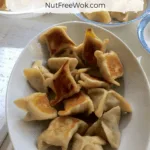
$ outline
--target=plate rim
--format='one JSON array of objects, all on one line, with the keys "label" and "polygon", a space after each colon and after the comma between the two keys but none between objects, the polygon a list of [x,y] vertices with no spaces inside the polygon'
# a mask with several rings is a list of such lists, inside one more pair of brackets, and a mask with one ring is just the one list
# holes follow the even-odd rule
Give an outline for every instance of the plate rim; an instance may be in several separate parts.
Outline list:
[{"label": "plate rim", "polygon": [[21,11],[9,11],[5,10],[7,11],[3,10],[0,10],[0,15],[3,16],[7,17],[22,18],[30,18],[44,15],[45,13],[44,9],[45,10],[43,7],[41,7],[37,9],[32,9],[28,11],[27,10]]},{"label": "plate rim", "polygon": [[[116,38],[121,41],[128,50],[130,53],[135,59],[140,70],[144,77],[145,82],[146,80],[146,86],[148,91],[149,103],[150,101],[150,84],[148,80],[147,76],[142,66],[138,61],[137,58],[128,45],[120,38],[112,32],[100,26],[94,24],[81,21],[65,21],[67,22],[63,22],[55,24],[54,24],[44,29],[32,38],[26,45],[23,49],[16,61],[12,69],[9,79],[7,86],[5,100],[5,109],[6,119],[8,131],[10,138],[11,141],[13,146],[14,146],[14,144],[12,136],[13,136],[10,131],[9,125],[8,114],[9,114],[8,111],[8,107],[7,107],[9,102],[8,101],[8,94],[9,96],[8,90],[10,86],[10,82],[13,76],[13,74],[17,64],[27,48],[32,42],[34,40],[42,34],[42,33],[55,26],[61,26],[65,24],[73,24],[71,23],[83,24],[87,25],[87,24],[103,30],[110,33],[111,34]],[[150,125],[149,127],[149,142],[150,140]],[[150,143],[148,143],[148,146],[146,150],[148,150],[150,147]],[[15,147],[14,148],[15,150]]]},{"label": "plate rim", "polygon": [[98,22],[91,20],[90,20],[83,16],[80,12],[76,13],[75,12],[75,16],[81,20],[81,21],[85,21],[85,22],[94,24],[100,26],[109,28],[107,27],[118,27],[127,25],[139,20],[144,18],[150,11],[150,7],[149,9],[147,5],[147,7],[146,10],[139,16],[136,18],[126,22],[112,23],[106,23]]},{"label": "plate rim", "polygon": [[147,14],[147,15],[142,19],[138,25],[137,30],[138,38],[142,46],[148,53],[149,55],[150,53],[150,48],[145,41],[144,35],[144,31],[148,24],[149,22],[150,24],[150,12],[148,13]]}]

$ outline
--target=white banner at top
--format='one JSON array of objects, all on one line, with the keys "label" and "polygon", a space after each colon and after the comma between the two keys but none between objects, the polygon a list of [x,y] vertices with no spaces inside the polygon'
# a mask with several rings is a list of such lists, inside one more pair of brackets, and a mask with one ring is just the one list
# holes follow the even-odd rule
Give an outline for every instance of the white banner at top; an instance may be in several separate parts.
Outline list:
[{"label": "white banner at top", "polygon": [[[43,8],[38,12],[57,13],[69,13],[80,12],[84,12],[103,11],[113,11],[122,12],[124,13],[130,11],[138,12],[139,11],[143,11],[144,9],[144,0],[10,0],[15,2],[13,3],[17,3],[12,5],[12,6],[16,6],[16,4],[18,4],[22,6],[22,8],[25,4],[25,7],[29,9],[30,7],[33,11],[35,10],[38,8]],[[15,12],[15,7],[13,9]],[[36,12],[38,11],[34,11]]]}]

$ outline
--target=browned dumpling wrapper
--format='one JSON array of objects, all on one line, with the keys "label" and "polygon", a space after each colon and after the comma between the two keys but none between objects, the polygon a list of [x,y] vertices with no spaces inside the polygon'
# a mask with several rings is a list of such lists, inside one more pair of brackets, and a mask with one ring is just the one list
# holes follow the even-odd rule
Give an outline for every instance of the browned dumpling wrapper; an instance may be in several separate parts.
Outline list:
[{"label": "browned dumpling wrapper", "polygon": [[80,85],[86,89],[95,88],[104,88],[108,89],[110,85],[107,83],[96,78],[92,77],[89,75],[85,73],[81,73],[80,76],[80,80],[78,82]]},{"label": "browned dumpling wrapper", "polygon": [[75,133],[83,134],[87,129],[88,125],[84,121],[71,117],[58,117],[52,121],[49,126],[47,130],[46,130],[39,136],[38,141],[38,150],[45,150],[50,146],[58,146],[62,148],[62,150],[67,150],[68,146],[69,143],[72,137]]},{"label": "browned dumpling wrapper", "polygon": [[47,88],[45,80],[43,76],[40,71],[34,68],[27,68],[29,69],[24,69],[24,74],[29,83],[32,88],[39,92],[47,92]]},{"label": "browned dumpling wrapper", "polygon": [[108,53],[103,53],[99,51],[96,51],[95,54],[95,56],[97,60],[97,64],[100,70],[100,72],[103,78],[110,83],[114,84],[118,86],[120,86],[120,83],[115,80],[115,79],[119,78],[123,76],[123,67],[121,62],[117,54],[113,51],[112,51]]},{"label": "browned dumpling wrapper", "polygon": [[63,100],[63,99],[68,98],[72,96],[80,91],[80,87],[76,82],[71,74],[69,67],[69,61],[68,61],[54,74],[54,78],[53,78],[52,82],[49,83],[49,85],[53,90],[55,92],[56,96],[55,100],[53,100],[50,102],[52,106],[56,105],[58,103]]},{"label": "browned dumpling wrapper", "polygon": [[96,59],[94,55],[95,51],[98,50],[104,52],[105,52],[106,48],[107,43],[108,45],[109,39],[106,39],[103,41],[97,37],[93,30],[91,29],[87,29],[84,42],[83,54],[83,58],[88,65],[93,66],[95,67],[97,63]]},{"label": "browned dumpling wrapper", "polygon": [[128,13],[116,12],[110,12],[110,14],[112,18],[117,20],[118,21],[124,22],[128,21],[129,14]]},{"label": "browned dumpling wrapper", "polygon": [[26,111],[27,111],[27,113],[24,119],[26,121],[43,120],[53,119],[57,117],[57,110],[54,108],[50,106],[49,100],[46,94],[47,93],[36,93],[32,94],[24,98],[19,99],[14,102],[18,107]]},{"label": "browned dumpling wrapper", "polygon": [[46,79],[49,78],[47,79],[52,80],[53,76],[53,74],[48,71],[43,65],[42,67],[42,63],[41,61],[37,61],[33,64],[32,68],[24,69],[24,74],[29,83],[32,88],[39,92],[47,92],[47,86]]},{"label": "browned dumpling wrapper", "polygon": [[67,34],[66,32],[67,28],[68,27],[62,26],[58,26],[56,27],[55,27],[47,31],[40,36],[40,39],[41,43],[47,43],[47,45],[49,49],[51,56],[54,57],[52,56],[59,57],[69,57],[76,58],[78,61],[78,65],[83,68],[84,64],[81,59],[80,59],[76,53],[75,48],[76,50],[76,47],[74,43],[71,39]]},{"label": "browned dumpling wrapper", "polygon": [[81,44],[75,47],[74,46],[74,50],[78,56],[82,61],[83,57],[82,54],[83,56],[84,44],[82,42]]},{"label": "browned dumpling wrapper", "polygon": [[104,114],[101,119],[100,119],[93,124],[88,130],[86,134],[89,135],[96,135],[102,137],[103,139],[108,141],[108,142],[111,146],[111,147],[116,149],[119,148],[120,142],[120,136],[119,125],[121,114],[120,107],[119,106],[112,108],[112,109],[105,113]]},{"label": "browned dumpling wrapper", "polygon": [[103,139],[97,136],[82,136],[77,133],[76,133],[74,137],[73,143],[72,150],[103,150],[102,145],[105,145],[106,143]]},{"label": "browned dumpling wrapper", "polygon": [[60,111],[57,113],[61,116],[64,116],[77,114],[86,112],[87,115],[91,114],[94,110],[94,107],[92,101],[89,96],[82,92],[81,92],[77,94],[72,97],[67,99],[67,100],[64,101],[64,106],[65,110],[64,111]]},{"label": "browned dumpling wrapper", "polygon": [[92,89],[88,90],[88,94],[92,100],[94,105],[95,114],[99,119],[102,115],[104,111],[105,112],[113,108],[113,107],[120,106],[121,110],[124,112],[128,112],[128,113],[132,112],[132,110],[130,104],[118,93],[113,90],[108,91],[104,89],[100,88],[94,88],[96,89]]},{"label": "browned dumpling wrapper", "polygon": [[98,22],[106,23],[110,23],[111,21],[111,17],[108,11],[99,11],[95,12],[89,13],[84,13],[84,15],[87,19],[92,20]]},{"label": "browned dumpling wrapper", "polygon": [[71,71],[75,69],[78,63],[78,60],[76,58],[64,57],[51,57],[53,58],[49,58],[48,61],[48,66],[50,69],[50,70],[54,71],[58,71],[61,67],[66,61],[69,61],[69,67]]},{"label": "browned dumpling wrapper", "polygon": [[55,27],[54,27],[50,29],[41,35],[39,39],[41,43],[46,43],[48,47],[49,51],[52,57],[53,56],[55,55],[64,49],[70,47],[75,46],[74,42],[71,39],[67,34],[66,32],[67,28],[68,27],[62,26],[57,26]]},{"label": "browned dumpling wrapper", "polygon": [[6,0],[0,0],[0,10],[5,10],[6,8]]}]

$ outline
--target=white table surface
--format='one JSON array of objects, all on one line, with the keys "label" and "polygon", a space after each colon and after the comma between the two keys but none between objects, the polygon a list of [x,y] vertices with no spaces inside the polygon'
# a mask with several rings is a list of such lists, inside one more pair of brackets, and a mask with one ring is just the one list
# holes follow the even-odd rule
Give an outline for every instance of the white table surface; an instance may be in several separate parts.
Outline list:
[{"label": "white table surface", "polygon": [[[79,19],[75,16],[70,14],[68,15],[64,15],[48,14],[50,15],[46,15],[35,18],[25,19],[7,18],[0,16],[0,52],[3,51],[7,55],[10,50],[13,54],[14,52],[14,60],[12,57],[7,59],[12,59],[12,62],[7,73],[7,75],[6,82],[4,82],[6,85],[2,85],[4,86],[3,93],[0,98],[0,130],[1,130],[3,126],[3,134],[5,134],[6,128],[5,124],[4,126],[5,120],[4,114],[5,110],[4,108],[5,106],[5,95],[6,89],[8,78],[15,61],[23,49],[30,40],[38,33],[44,29],[54,24],[66,21],[78,21]],[[111,28],[107,28],[119,37],[128,45],[139,60],[143,68],[144,69],[148,79],[150,82],[150,68],[149,70],[150,59],[149,54],[144,50],[139,41],[137,35],[137,26],[139,22],[136,22],[129,25],[123,27]],[[0,147],[0,150],[12,150],[12,145],[10,141],[9,136],[6,136],[5,139]],[[5,60],[2,65],[0,60],[0,66],[2,69],[0,71],[0,75],[2,70],[4,77],[5,75],[6,67],[7,67],[10,60]],[[1,137],[1,133],[0,131],[0,135]],[[0,141],[1,143],[1,139],[0,137]]]}]

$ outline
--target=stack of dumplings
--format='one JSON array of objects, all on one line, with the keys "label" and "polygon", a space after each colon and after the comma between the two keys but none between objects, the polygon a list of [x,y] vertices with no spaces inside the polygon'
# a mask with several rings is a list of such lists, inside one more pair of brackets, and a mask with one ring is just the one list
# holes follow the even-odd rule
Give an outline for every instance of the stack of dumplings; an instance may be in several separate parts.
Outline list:
[{"label": "stack of dumplings", "polygon": [[135,16],[134,17],[134,18],[133,17],[134,12],[128,12],[124,13],[120,12],[114,12],[102,11],[98,11],[96,12],[86,13],[82,13],[84,17],[85,16],[87,19],[92,20],[98,22],[104,23],[108,24],[114,21],[121,22],[126,22],[130,20],[131,20],[131,18],[134,19],[137,17],[139,13],[138,11]]},{"label": "stack of dumplings", "polygon": [[[67,150],[71,148],[73,150],[104,150],[104,144],[116,149],[119,148],[121,138],[121,134],[119,130],[119,123],[122,116],[132,112],[131,106],[125,98],[111,88],[114,86],[121,86],[117,79],[122,77],[124,73],[123,70],[123,66],[116,52],[112,51],[108,51],[107,46],[109,39],[102,40],[98,37],[96,35],[92,29],[86,29],[85,38],[80,45],[76,45],[67,33],[67,27],[61,26],[56,26],[43,33],[39,38],[40,44],[46,44],[50,55],[49,59],[47,61],[47,65],[43,65],[42,60],[37,60],[32,64],[31,68],[24,69],[24,76],[29,84],[36,92],[14,101],[15,105],[25,111],[26,111],[26,116],[24,117],[24,121],[41,121],[48,120],[50,121],[49,126],[38,138],[37,145],[38,150],[46,150],[51,146],[61,147],[62,150]],[[90,124],[91,114],[95,116],[96,120],[94,120],[92,125]]]}]

